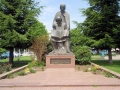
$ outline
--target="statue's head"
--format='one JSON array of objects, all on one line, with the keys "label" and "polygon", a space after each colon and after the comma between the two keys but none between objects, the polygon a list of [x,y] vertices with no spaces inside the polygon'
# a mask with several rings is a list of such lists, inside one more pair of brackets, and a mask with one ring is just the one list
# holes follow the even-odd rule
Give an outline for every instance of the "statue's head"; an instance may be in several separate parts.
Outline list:
[{"label": "statue's head", "polygon": [[60,9],[63,13],[65,11],[66,7],[66,5],[65,4],[61,4],[60,7]]}]

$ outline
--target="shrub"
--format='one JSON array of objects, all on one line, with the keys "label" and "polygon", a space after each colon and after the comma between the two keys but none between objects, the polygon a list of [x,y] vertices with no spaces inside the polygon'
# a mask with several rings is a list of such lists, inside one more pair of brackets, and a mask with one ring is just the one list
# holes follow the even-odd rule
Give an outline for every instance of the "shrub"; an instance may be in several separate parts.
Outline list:
[{"label": "shrub", "polygon": [[31,68],[30,69],[31,74],[32,73],[36,73],[36,70]]},{"label": "shrub", "polygon": [[91,59],[91,52],[89,47],[85,46],[82,46],[78,48],[75,54],[76,58],[80,65],[81,64],[85,64],[85,65],[90,63]]},{"label": "shrub", "polygon": [[0,74],[1,74],[6,71],[7,72],[12,70],[12,65],[8,63],[1,63],[0,66]]},{"label": "shrub", "polygon": [[42,65],[41,70],[44,71],[44,66],[43,67]]},{"label": "shrub", "polygon": [[1,75],[4,71],[4,68],[0,66],[0,73]]},{"label": "shrub", "polygon": [[107,77],[114,77],[114,75],[113,75],[109,72],[104,72],[104,75]]},{"label": "shrub", "polygon": [[92,70],[94,74],[96,74],[97,68],[95,67],[93,67]]},{"label": "shrub", "polygon": [[47,46],[49,39],[48,35],[41,35],[43,36],[39,36],[35,37],[32,43],[32,45],[29,49],[33,52],[34,52],[35,55],[37,60],[43,61],[42,60],[42,55],[46,52]]},{"label": "shrub", "polygon": [[45,63],[40,61],[34,61],[36,60],[33,61],[29,63],[28,62],[28,67],[34,67],[45,66]]},{"label": "shrub", "polygon": [[9,74],[8,73],[7,78],[14,78],[14,74]]},{"label": "shrub", "polygon": [[23,76],[27,74],[23,71],[22,71],[18,72],[18,74],[19,76]]},{"label": "shrub", "polygon": [[7,64],[6,66],[5,64],[5,71],[7,72],[12,70],[12,65],[11,64]]},{"label": "shrub", "polygon": [[88,72],[88,71],[87,67],[84,71],[84,72]]},{"label": "shrub", "polygon": [[30,72],[30,68],[25,68],[24,70],[25,74],[31,73]]}]

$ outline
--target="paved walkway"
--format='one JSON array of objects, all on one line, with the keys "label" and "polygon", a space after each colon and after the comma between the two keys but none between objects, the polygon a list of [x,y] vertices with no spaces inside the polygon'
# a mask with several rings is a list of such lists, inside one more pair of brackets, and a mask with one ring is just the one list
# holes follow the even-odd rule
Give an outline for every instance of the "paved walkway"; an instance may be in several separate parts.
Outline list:
[{"label": "paved walkway", "polygon": [[29,74],[25,76],[19,76],[12,79],[4,79],[0,80],[0,90],[120,90],[120,79],[114,78],[108,78],[102,75],[95,75],[90,72],[76,71],[75,69],[69,68],[59,68],[55,69],[47,69],[44,71],[38,72],[34,74]]},{"label": "paved walkway", "polygon": [[[117,56],[112,56],[112,59],[115,60],[120,60],[120,55],[115,55]],[[108,56],[105,56],[104,59],[107,60],[108,60]]]}]

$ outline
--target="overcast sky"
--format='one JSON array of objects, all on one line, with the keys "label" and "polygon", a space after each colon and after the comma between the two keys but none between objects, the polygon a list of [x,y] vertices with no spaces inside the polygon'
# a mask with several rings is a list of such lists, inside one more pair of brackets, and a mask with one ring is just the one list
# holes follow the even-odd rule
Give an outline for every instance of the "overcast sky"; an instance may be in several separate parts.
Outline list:
[{"label": "overcast sky", "polygon": [[72,21],[83,22],[85,20],[85,16],[83,16],[79,9],[86,8],[89,6],[87,2],[84,0],[35,0],[35,2],[40,2],[41,7],[42,6],[47,6],[43,8],[45,9],[42,9],[42,13],[38,16],[38,20],[43,23],[46,27],[46,28],[48,31],[49,33],[52,29],[52,24],[54,17],[56,13],[56,12],[60,11],[60,4],[66,4],[66,11],[69,13],[70,17],[70,25],[71,29],[74,28],[75,28],[75,24],[72,23]]}]

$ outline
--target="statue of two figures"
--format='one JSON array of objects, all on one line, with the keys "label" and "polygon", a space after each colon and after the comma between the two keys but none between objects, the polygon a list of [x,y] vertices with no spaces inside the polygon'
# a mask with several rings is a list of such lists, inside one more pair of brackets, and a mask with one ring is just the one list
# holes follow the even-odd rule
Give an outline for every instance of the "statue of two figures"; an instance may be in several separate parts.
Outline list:
[{"label": "statue of two figures", "polygon": [[69,42],[70,36],[70,20],[69,15],[65,10],[66,6],[65,4],[61,4],[60,6],[60,10],[62,11],[57,12],[53,21],[53,30],[51,32],[51,38],[50,40],[54,50],[49,54],[59,55],[72,54],[73,54],[70,50],[70,40]]}]

